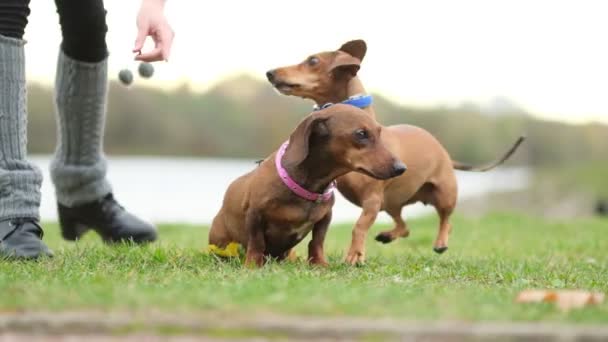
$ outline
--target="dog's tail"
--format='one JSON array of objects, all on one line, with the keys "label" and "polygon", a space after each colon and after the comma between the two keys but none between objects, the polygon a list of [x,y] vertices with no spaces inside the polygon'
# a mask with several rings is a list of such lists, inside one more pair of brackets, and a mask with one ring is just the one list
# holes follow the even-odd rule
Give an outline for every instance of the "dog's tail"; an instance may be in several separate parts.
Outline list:
[{"label": "dog's tail", "polygon": [[517,149],[525,139],[525,136],[520,136],[510,149],[499,159],[491,163],[481,166],[475,166],[467,164],[462,163],[457,161],[452,161],[453,168],[457,170],[466,171],[483,172],[488,171],[500,165],[506,161]]}]

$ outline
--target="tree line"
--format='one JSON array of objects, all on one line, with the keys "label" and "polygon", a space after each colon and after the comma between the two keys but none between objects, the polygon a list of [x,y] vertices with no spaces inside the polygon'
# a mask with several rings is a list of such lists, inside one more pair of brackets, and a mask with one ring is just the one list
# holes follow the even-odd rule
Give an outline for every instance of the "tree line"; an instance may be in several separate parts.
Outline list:
[{"label": "tree line", "polygon": [[[127,88],[117,83],[111,83],[105,143],[106,152],[111,155],[161,155],[207,157],[229,157],[259,159],[266,156],[284,141],[298,122],[311,111],[311,103],[294,97],[279,96],[265,83],[243,76],[228,80],[203,93],[194,92],[185,85],[172,91],[141,87]],[[379,121],[386,125],[406,123],[423,127],[436,136],[456,160],[477,163],[488,161],[503,153],[518,136],[526,134],[527,140],[511,163],[541,166],[608,160],[608,126],[599,123],[578,125],[536,119],[517,107],[507,107],[497,114],[489,115],[480,107],[470,104],[454,107],[418,108],[397,105],[375,93],[375,107]],[[29,122],[29,152],[38,154],[54,152],[56,135],[51,88],[33,84],[28,90]]]}]

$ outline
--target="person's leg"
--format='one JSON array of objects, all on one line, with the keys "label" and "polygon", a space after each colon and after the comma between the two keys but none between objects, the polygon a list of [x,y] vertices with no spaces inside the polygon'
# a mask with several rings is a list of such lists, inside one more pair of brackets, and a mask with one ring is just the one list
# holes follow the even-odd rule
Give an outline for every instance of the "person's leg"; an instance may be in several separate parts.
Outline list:
[{"label": "person's leg", "polygon": [[56,188],[60,220],[63,236],[70,240],[78,239],[87,229],[94,228],[106,241],[133,240],[137,242],[150,241],[156,239],[156,232],[154,227],[129,214],[117,204],[112,195],[112,189],[106,178],[106,161],[103,151],[103,139],[108,89],[107,80],[108,71],[107,62],[108,53],[105,38],[107,30],[105,18],[106,13],[102,0],[55,0],[59,15],[63,39],[58,59],[55,87],[55,98],[59,136],[55,157],[51,166],[51,176]]},{"label": "person's leg", "polygon": [[39,218],[40,190],[42,179],[40,170],[26,160],[27,136],[27,118],[24,45],[23,36],[29,13],[29,0],[5,0],[0,3],[0,257],[11,257],[34,258],[51,253],[41,240],[42,230],[37,222]]},{"label": "person's leg", "polygon": [[102,1],[78,0],[56,0],[63,37],[57,65],[55,85],[55,100],[58,125],[58,143],[54,159],[51,166],[51,176],[56,188],[57,199],[60,204],[71,207],[97,200],[111,193],[112,189],[106,179],[106,161],[102,150],[107,91],[107,50],[105,40],[106,31],[105,14]]}]

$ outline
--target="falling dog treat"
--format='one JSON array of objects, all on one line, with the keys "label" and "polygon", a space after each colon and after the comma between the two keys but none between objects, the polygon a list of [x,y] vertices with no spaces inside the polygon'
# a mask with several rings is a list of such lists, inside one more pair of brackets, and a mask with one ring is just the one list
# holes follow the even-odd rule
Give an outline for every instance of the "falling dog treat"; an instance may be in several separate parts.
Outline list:
[{"label": "falling dog treat", "polygon": [[151,63],[141,62],[138,68],[139,75],[144,78],[149,78],[153,76],[154,72],[154,68],[152,64]]},{"label": "falling dog treat", "polygon": [[127,69],[122,69],[119,73],[118,78],[119,76],[119,79],[123,84],[127,86],[131,84],[133,81],[133,75],[131,71]]},{"label": "falling dog treat", "polygon": [[581,308],[588,305],[601,304],[605,297],[603,293],[583,291],[584,290],[526,290],[521,292],[520,292],[516,299],[516,303],[537,303],[544,302],[555,303],[560,310],[567,311],[574,308]]}]

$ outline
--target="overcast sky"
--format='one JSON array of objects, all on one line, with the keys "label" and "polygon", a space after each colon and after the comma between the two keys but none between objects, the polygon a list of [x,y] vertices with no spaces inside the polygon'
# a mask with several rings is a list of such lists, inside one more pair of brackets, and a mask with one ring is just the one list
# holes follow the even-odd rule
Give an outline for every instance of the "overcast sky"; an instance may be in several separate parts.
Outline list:
[{"label": "overcast sky", "polygon": [[[362,38],[368,42],[368,53],[360,74],[368,90],[379,92],[400,103],[412,105],[456,105],[465,101],[485,103],[497,96],[506,97],[537,116],[575,122],[602,121],[608,123],[608,1],[518,1],[464,0],[428,1],[375,1],[309,0],[305,1],[169,0],[166,11],[177,35],[170,63],[157,64],[155,78],[146,85],[170,88],[185,81],[202,90],[225,78],[245,72],[261,79],[269,68],[298,62],[311,53],[335,49],[346,40]],[[51,84],[55,71],[56,57],[61,37],[53,0],[32,0],[30,22],[26,32],[27,69],[30,80]],[[107,0],[111,78],[123,67],[136,68],[130,53],[135,36],[135,17],[140,0]]]}]

